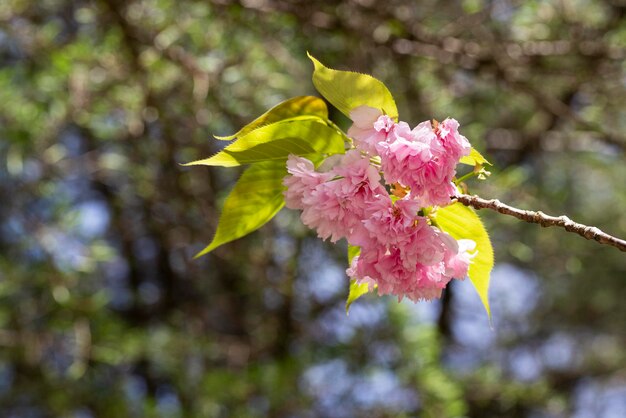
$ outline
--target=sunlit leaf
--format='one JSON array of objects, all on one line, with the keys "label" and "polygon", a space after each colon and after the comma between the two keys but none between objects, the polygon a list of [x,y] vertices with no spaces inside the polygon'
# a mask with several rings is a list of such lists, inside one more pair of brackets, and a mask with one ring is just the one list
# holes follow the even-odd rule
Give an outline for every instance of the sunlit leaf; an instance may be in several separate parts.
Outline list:
[{"label": "sunlit leaf", "polygon": [[468,275],[478,294],[489,316],[491,316],[488,298],[488,294],[490,278],[490,274],[494,264],[494,258],[493,249],[487,232],[480,219],[473,209],[467,207],[459,203],[456,203],[437,210],[436,222],[441,229],[451,235],[456,239],[470,239],[476,242],[477,255],[473,259],[470,265]]},{"label": "sunlit leaf", "polygon": [[308,54],[314,65],[313,83],[320,94],[345,115],[349,117],[350,111],[359,106],[366,105],[380,110],[395,120],[398,118],[398,111],[393,97],[385,85],[380,81],[371,76],[354,72],[334,70],[326,67],[315,58]]},{"label": "sunlit leaf", "polygon": [[349,294],[347,299],[345,308],[348,315],[349,309],[352,303],[365,294],[369,292],[369,285],[366,283],[358,283],[356,279],[350,279]]},{"label": "sunlit leaf", "polygon": [[256,230],[272,219],[277,212],[283,207],[284,203],[282,180],[287,173],[285,160],[256,163],[250,166],[242,175],[225,201],[214,238],[209,245],[194,257],[201,256],[224,244],[244,236]]},{"label": "sunlit leaf", "polygon": [[353,258],[360,254],[360,247],[351,245],[348,245],[348,264],[350,264],[352,262]]},{"label": "sunlit leaf", "polygon": [[265,161],[280,160],[284,161],[289,154],[304,156],[317,153],[305,140],[297,138],[284,138],[253,146],[252,148],[238,152],[230,151],[226,149],[207,159],[190,163],[185,165],[201,165],[230,167]]},{"label": "sunlit leaf", "polygon": [[257,162],[284,159],[290,154],[302,155],[319,154],[334,154],[343,153],[345,148],[343,135],[317,117],[309,117],[308,119],[294,118],[274,123],[254,130],[243,136],[211,157],[185,164],[185,166],[200,165],[230,167]]},{"label": "sunlit leaf", "polygon": [[299,96],[287,100],[278,104],[250,123],[245,126],[236,133],[229,136],[214,136],[220,140],[231,140],[238,137],[241,137],[254,130],[262,126],[283,120],[298,116],[316,116],[322,119],[328,119],[328,111],[325,102],[320,98],[313,96]]},{"label": "sunlit leaf", "polygon": [[[363,283],[359,284],[356,279],[350,278],[349,294],[345,304],[346,313],[348,314],[351,304],[360,297],[365,294],[369,292],[369,286],[367,283]],[[360,247],[348,245],[348,264],[352,263],[352,259],[360,253]]]},{"label": "sunlit leaf", "polygon": [[489,161],[484,158],[477,150],[472,147],[471,151],[469,156],[465,156],[460,159],[460,163],[473,166],[486,164],[491,165],[492,165]]}]

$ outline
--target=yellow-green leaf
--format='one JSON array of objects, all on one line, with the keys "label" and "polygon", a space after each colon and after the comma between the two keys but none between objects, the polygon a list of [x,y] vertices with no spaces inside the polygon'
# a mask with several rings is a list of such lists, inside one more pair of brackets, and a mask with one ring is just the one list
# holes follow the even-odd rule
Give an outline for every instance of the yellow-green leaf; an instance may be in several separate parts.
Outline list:
[{"label": "yellow-green leaf", "polygon": [[326,67],[315,58],[308,54],[314,65],[313,83],[322,96],[345,115],[350,118],[350,111],[357,107],[364,105],[378,109],[395,120],[398,120],[398,111],[393,97],[387,88],[382,82],[371,76],[355,72],[334,70]]},{"label": "yellow-green leaf", "polygon": [[353,258],[360,254],[360,247],[351,245],[349,243],[348,248],[348,264],[350,264],[352,262]]},{"label": "yellow-green leaf", "polygon": [[460,163],[473,166],[486,164],[491,165],[492,165],[489,161],[484,158],[477,150],[472,147],[471,151],[469,156],[465,156],[460,159]]},{"label": "yellow-green leaf", "polygon": [[[359,284],[355,278],[350,278],[349,294],[347,299],[345,308],[346,310],[346,314],[348,314],[351,304],[360,297],[365,294],[369,292],[369,285],[365,283]],[[348,245],[348,264],[352,263],[352,259],[360,253],[360,247]]]},{"label": "yellow-green leaf", "polygon": [[263,162],[254,164],[247,168],[225,201],[214,238],[209,245],[194,257],[199,257],[213,250],[221,245],[242,237],[256,230],[273,218],[276,213],[283,207],[284,203],[282,180],[287,173],[285,160],[278,161]]},{"label": "yellow-green leaf", "polygon": [[356,279],[351,278],[350,280],[349,293],[348,297],[346,301],[346,313],[348,315],[351,304],[363,295],[369,292],[369,285],[366,283],[358,283]]},{"label": "yellow-green leaf", "polygon": [[256,129],[262,126],[277,122],[283,120],[298,116],[316,116],[322,119],[328,119],[328,111],[325,102],[319,98],[314,96],[299,96],[287,100],[278,104],[245,126],[236,133],[229,136],[214,136],[220,140],[231,140],[235,138],[243,136]]},{"label": "yellow-green leaf", "polygon": [[246,134],[211,157],[185,164],[185,166],[197,165],[218,166],[229,167],[263,161],[286,159],[289,154],[303,155],[318,154],[332,154],[343,153],[345,149],[344,137],[340,132],[326,124],[323,120],[316,117],[310,117],[306,118],[296,117],[261,127]]},{"label": "yellow-green leaf", "polygon": [[285,161],[289,154],[305,156],[317,153],[306,141],[298,138],[283,138],[277,140],[257,145],[245,150],[237,152],[225,149],[209,158],[186,164],[184,165],[199,165],[231,167],[265,161],[280,160]]},{"label": "yellow-green leaf", "polygon": [[468,275],[470,280],[474,286],[490,318],[491,316],[488,298],[488,294],[490,278],[490,274],[494,264],[494,258],[493,249],[487,232],[480,219],[473,209],[467,207],[459,203],[437,209],[436,221],[438,226],[444,231],[448,233],[456,239],[470,239],[476,242],[477,253],[470,265]]}]

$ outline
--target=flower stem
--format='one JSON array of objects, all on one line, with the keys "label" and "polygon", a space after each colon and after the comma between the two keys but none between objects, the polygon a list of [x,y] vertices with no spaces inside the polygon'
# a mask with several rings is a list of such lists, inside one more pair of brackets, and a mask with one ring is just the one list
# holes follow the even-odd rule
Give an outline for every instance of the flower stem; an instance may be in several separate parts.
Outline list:
[{"label": "flower stem", "polygon": [[455,185],[459,185],[462,182],[474,176],[478,175],[478,173],[474,171],[472,171],[466,174],[454,181]]}]

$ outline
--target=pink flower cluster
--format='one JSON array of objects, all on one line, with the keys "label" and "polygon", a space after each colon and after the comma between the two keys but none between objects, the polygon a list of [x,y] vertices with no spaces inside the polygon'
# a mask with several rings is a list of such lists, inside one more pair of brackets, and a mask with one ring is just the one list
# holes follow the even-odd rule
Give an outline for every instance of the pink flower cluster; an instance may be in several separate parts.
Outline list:
[{"label": "pink flower cluster", "polygon": [[[400,299],[405,296],[413,300],[428,300],[442,296],[441,292],[452,278],[465,278],[475,245],[473,241],[455,239],[431,224],[429,218],[421,215],[423,207],[448,205],[456,190],[452,180],[455,175],[455,167],[461,157],[469,154],[470,146],[466,138],[458,133],[458,123],[453,119],[447,119],[434,127],[428,122],[421,123],[413,130],[404,122],[397,123],[375,109],[363,106],[350,113],[354,124],[347,133],[353,138],[356,149],[349,150],[334,167],[327,171],[316,171],[312,162],[302,157],[290,156],[287,163],[289,175],[284,179],[286,204],[289,208],[302,210],[301,218],[304,224],[317,231],[319,237],[335,242],[342,238],[361,249],[360,255],[354,258],[347,272],[349,276],[378,289],[379,294],[395,294]],[[392,187],[398,199],[393,200],[383,182]]]},{"label": "pink flower cluster", "polygon": [[453,119],[447,119],[433,127],[430,121],[422,122],[412,130],[405,122],[396,123],[386,115],[381,115],[377,109],[361,106],[350,112],[354,124],[347,133],[355,139],[356,147],[372,156],[380,156],[382,169],[387,184],[398,183],[410,189],[413,195],[419,198],[421,206],[446,206],[456,190],[452,180],[455,174],[455,168],[460,158],[470,154],[471,147],[467,139],[458,132],[459,123]]}]

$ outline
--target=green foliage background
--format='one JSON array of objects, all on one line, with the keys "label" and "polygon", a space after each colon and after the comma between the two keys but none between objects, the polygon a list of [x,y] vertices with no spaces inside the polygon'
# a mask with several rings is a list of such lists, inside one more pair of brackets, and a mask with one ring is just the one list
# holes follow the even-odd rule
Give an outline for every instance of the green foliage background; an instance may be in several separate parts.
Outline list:
[{"label": "green foliage background", "polygon": [[[314,94],[307,50],[331,67],[373,74],[392,90],[402,121],[457,117],[466,136],[495,166],[489,181],[471,185],[471,191],[519,206],[567,216],[626,238],[624,149],[626,145],[626,7],[621,1],[360,1],[329,2],[250,0],[240,1],[7,0],[0,2],[0,388],[0,413],[9,417],[230,417],[392,417],[401,416],[614,417],[626,415],[626,256],[558,229],[545,229],[481,211],[495,247],[496,266],[492,278],[493,331],[469,282],[455,282],[440,303],[416,304],[367,295],[354,303],[346,317],[345,247],[322,243],[300,224],[296,212],[282,211],[269,225],[198,260],[190,259],[211,240],[224,198],[242,170],[178,165],[212,155],[225,145],[210,135],[229,135],[277,103],[292,96]],[[335,121],[346,129],[347,119],[334,110]]]}]

